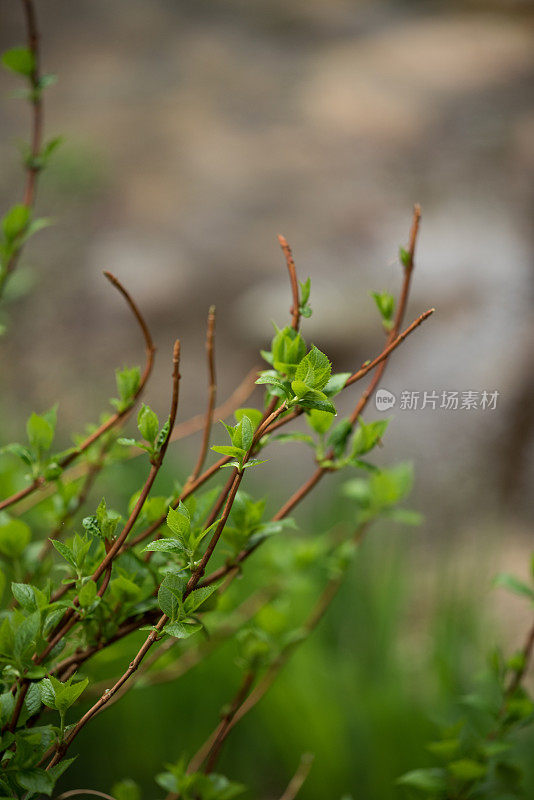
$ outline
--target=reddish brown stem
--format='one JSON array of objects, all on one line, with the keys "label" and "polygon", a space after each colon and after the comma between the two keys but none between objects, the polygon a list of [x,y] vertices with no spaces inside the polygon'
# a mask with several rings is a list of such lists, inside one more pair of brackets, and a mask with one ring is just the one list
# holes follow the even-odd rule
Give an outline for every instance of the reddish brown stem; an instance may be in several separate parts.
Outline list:
[{"label": "reddish brown stem", "polygon": [[286,260],[286,263],[289,274],[293,300],[290,312],[292,316],[292,327],[296,332],[299,328],[300,322],[300,306],[298,282],[296,273],[296,269],[291,249],[287,241],[283,235],[279,235],[278,239]]},{"label": "reddish brown stem", "polygon": [[208,316],[206,347],[209,383],[208,388],[208,404],[201,446],[197,462],[190,477],[186,483],[194,482],[198,477],[204,464],[208,450],[209,444],[210,433],[213,420],[213,413],[215,405],[217,387],[216,382],[214,351],[215,311],[215,307],[211,306]]},{"label": "reddish brown stem", "polygon": [[[212,772],[218,759],[223,744],[229,732],[231,724],[235,714],[249,693],[255,678],[255,672],[249,670],[245,674],[242,682],[235,696],[230,704],[229,710],[222,718],[220,723],[211,735],[193,757],[188,766],[187,771],[190,773],[198,772],[203,764],[206,764],[203,771],[207,774]],[[167,800],[174,800],[178,795],[172,794],[167,796]]]},{"label": "reddish brown stem", "polygon": [[[27,47],[33,58],[33,68],[29,78],[31,87],[30,100],[32,112],[31,119],[31,134],[30,153],[26,163],[26,178],[23,199],[23,205],[30,209],[34,206],[37,178],[39,172],[38,159],[42,145],[43,113],[42,92],[40,86],[40,59],[39,36],[33,0],[22,0],[23,11],[25,19],[27,42]],[[14,250],[6,265],[5,270],[0,281],[0,297],[3,292],[8,277],[16,268],[25,244],[21,243]]]}]

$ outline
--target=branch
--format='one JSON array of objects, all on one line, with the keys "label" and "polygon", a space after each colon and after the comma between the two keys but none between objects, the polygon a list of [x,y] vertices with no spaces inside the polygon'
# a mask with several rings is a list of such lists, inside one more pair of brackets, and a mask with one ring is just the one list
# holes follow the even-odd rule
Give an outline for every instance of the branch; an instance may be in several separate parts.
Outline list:
[{"label": "branch", "polygon": [[[241,684],[236,694],[231,703],[228,711],[223,717],[221,721],[213,733],[192,758],[186,770],[190,773],[198,772],[201,766],[205,763],[204,771],[207,775],[212,772],[219,756],[223,744],[231,728],[232,722],[236,713],[248,695],[255,679],[255,672],[249,670],[245,675]],[[178,797],[174,793],[167,796],[167,800]]]},{"label": "branch", "polygon": [[[63,468],[69,465],[109,430],[122,421],[127,417],[144,388],[152,370],[154,360],[155,348],[149,329],[139,309],[130,294],[115,276],[108,272],[103,272],[109,281],[118,289],[126,300],[141,329],[145,343],[146,355],[145,367],[137,390],[129,406],[124,410],[113,414],[78,446],[65,457],[59,461],[59,466]],[[46,480],[42,476],[37,478],[26,488],[0,502],[0,510],[11,506],[46,484]]]},{"label": "branch", "polygon": [[[173,387],[171,405],[169,417],[169,433],[153,462],[147,478],[136,503],[129,517],[120,534],[109,549],[104,558],[90,578],[95,582],[111,567],[112,563],[119,553],[139,515],[150,492],[156,477],[162,465],[169,442],[170,433],[175,421],[178,404],[180,375],[179,371],[180,353],[180,343],[177,339],[174,346],[173,359]],[[40,663],[73,626],[78,618],[77,612],[73,608],[69,608],[66,612],[60,625],[55,629],[55,633],[36,663]],[[77,595],[72,602],[73,607],[80,605]]]},{"label": "branch", "polygon": [[209,379],[208,394],[208,404],[201,447],[197,462],[193,471],[186,483],[194,482],[198,477],[204,464],[208,450],[210,434],[216,397],[216,378],[214,356],[215,306],[211,306],[209,311],[208,318],[206,346]]},{"label": "branch", "polygon": [[[169,417],[169,432],[152,464],[149,474],[134,508],[121,533],[107,551],[105,556],[90,578],[95,582],[105,573],[106,574],[98,593],[100,597],[104,594],[110,579],[112,563],[121,550],[123,544],[137,519],[148,496],[158,472],[162,464],[168,445],[171,431],[175,421],[178,404],[180,375],[179,371],[180,349],[180,344],[177,340],[174,345],[173,358],[173,387],[171,405]],[[60,622],[49,637],[47,647],[39,654],[35,654],[32,660],[37,665],[42,663],[62,638],[69,632],[79,619],[78,613],[75,609],[80,603],[77,595]],[[9,731],[15,731],[29,684],[28,680],[24,678],[21,685],[16,705],[8,727]]]},{"label": "branch", "polygon": [[[386,354],[380,361],[377,369],[369,385],[362,394],[355,408],[349,418],[353,427],[365,408],[381,379],[387,364],[389,355],[393,348],[388,350],[398,337],[406,307],[414,264],[415,250],[421,215],[420,205],[415,205],[409,239],[408,261],[404,268],[404,277],[393,327],[387,339]],[[288,500],[274,517],[275,521],[282,519],[305,497],[324,475],[331,470],[320,466],[316,471]],[[331,459],[333,455],[332,449],[327,455],[326,459]]]},{"label": "branch", "polygon": [[294,775],[280,799],[281,800],[294,800],[302,787],[308,776],[314,761],[314,755],[310,753],[307,753],[302,755],[299,765]]},{"label": "branch", "polygon": [[278,235],[278,240],[285,256],[288,271],[291,285],[293,303],[290,312],[292,316],[292,327],[296,332],[299,328],[300,322],[300,305],[298,284],[295,265],[291,249],[287,241],[283,235]]},{"label": "branch", "polygon": [[[33,0],[22,0],[27,36],[27,46],[33,57],[33,70],[29,77],[32,89],[30,96],[31,107],[32,111],[30,155],[26,162],[26,179],[23,200],[23,205],[30,209],[34,206],[35,199],[37,176],[39,171],[38,160],[42,145],[43,111],[42,93],[40,87],[40,59],[39,36]],[[0,296],[2,295],[8,277],[15,270],[24,246],[23,242],[15,250],[6,264],[6,269],[0,280]]]}]

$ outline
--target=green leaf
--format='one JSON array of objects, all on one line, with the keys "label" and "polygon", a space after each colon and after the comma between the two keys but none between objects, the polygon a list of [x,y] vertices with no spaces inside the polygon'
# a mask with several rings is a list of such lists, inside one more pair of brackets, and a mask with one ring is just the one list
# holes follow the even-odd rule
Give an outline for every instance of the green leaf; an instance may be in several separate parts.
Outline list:
[{"label": "green leaf", "polygon": [[486,769],[485,765],[471,759],[466,758],[464,759],[460,759],[449,764],[448,768],[453,776],[460,780],[470,782],[482,778],[486,773]]},{"label": "green leaf", "polygon": [[161,538],[150,543],[144,548],[143,552],[165,552],[178,553],[187,550],[183,540],[171,538]]},{"label": "green leaf", "polygon": [[30,217],[30,211],[29,207],[23,204],[15,204],[2,219],[2,227],[5,238],[8,242],[12,242],[26,230]]},{"label": "green leaf", "polygon": [[332,413],[315,409],[312,409],[307,412],[306,417],[308,422],[313,430],[318,434],[322,435],[328,431],[332,424],[334,417]]},{"label": "green leaf", "polygon": [[19,661],[24,661],[27,651],[34,648],[39,633],[40,625],[40,612],[36,611],[25,618],[15,631],[14,650],[15,658]]},{"label": "green leaf", "polygon": [[28,584],[12,582],[11,586],[13,595],[14,597],[22,608],[33,612],[33,611],[37,610],[37,605],[34,587]]},{"label": "green leaf", "polygon": [[27,448],[17,443],[12,443],[7,445],[6,445],[0,449],[0,453],[5,454],[11,454],[16,456],[22,460],[26,465],[31,466],[35,461],[35,457],[31,451]]},{"label": "green leaf", "polygon": [[301,442],[309,445],[315,448],[315,442],[311,436],[303,433],[297,432],[289,433],[278,434],[271,437],[272,442],[286,443],[291,442]]},{"label": "green leaf", "polygon": [[154,444],[159,430],[159,421],[157,415],[148,406],[143,403],[139,411],[137,421],[139,431],[145,440],[151,444]]},{"label": "green leaf", "polygon": [[342,455],[345,449],[346,443],[352,431],[353,427],[349,419],[344,419],[337,424],[331,432],[328,438],[328,445],[332,447],[334,451],[334,455],[338,457]]},{"label": "green leaf", "polygon": [[161,610],[168,616],[171,621],[175,621],[178,612],[182,607],[182,597],[186,587],[187,581],[179,576],[171,573],[165,577],[160,586],[158,592],[158,603]]},{"label": "green leaf", "polygon": [[42,217],[31,221],[26,228],[22,237],[21,242],[25,242],[41,230],[45,229],[53,224],[53,220],[49,218]]},{"label": "green leaf", "polygon": [[389,424],[389,419],[380,420],[365,424],[360,416],[358,420],[358,426],[353,437],[351,452],[351,457],[355,458],[371,451],[383,436]]},{"label": "green leaf", "polygon": [[324,388],[324,393],[329,397],[333,397],[340,393],[345,386],[347,380],[351,375],[351,373],[346,372],[342,373],[337,373],[331,376]]},{"label": "green leaf", "polygon": [[17,558],[23,553],[31,538],[31,532],[29,527],[26,523],[19,519],[12,519],[5,523],[0,525],[0,553],[11,558]]},{"label": "green leaf", "polygon": [[59,552],[62,557],[69,562],[74,569],[78,568],[77,567],[77,563],[73,553],[71,549],[64,543],[59,540],[50,540],[55,549]]},{"label": "green leaf", "polygon": [[190,515],[186,506],[180,501],[178,507],[175,509],[170,506],[167,515],[167,524],[170,530],[175,534],[176,534],[180,541],[187,542],[191,525]]},{"label": "green leaf", "polygon": [[247,416],[251,422],[255,431],[260,423],[263,417],[263,413],[259,409],[251,408],[242,408],[235,411],[234,414],[236,421],[239,422],[242,420],[243,416]]},{"label": "green leaf", "polygon": [[246,451],[248,451],[252,445],[254,434],[254,427],[251,421],[247,415],[243,415],[241,421],[237,424],[241,426],[241,434],[242,448]]},{"label": "green leaf", "polygon": [[499,573],[494,579],[493,586],[503,588],[517,595],[524,596],[531,600],[534,600],[534,588],[523,582],[513,575],[508,573]]},{"label": "green leaf", "polygon": [[289,378],[293,377],[297,366],[304,356],[306,351],[306,345],[302,336],[291,327],[287,326],[281,330],[278,330],[272,342],[271,350],[272,348],[273,365],[277,371],[285,375]]},{"label": "green leaf", "polygon": [[202,605],[218,588],[218,583],[208,586],[202,587],[192,591],[185,601],[184,608],[186,614],[190,614]]},{"label": "green leaf", "polygon": [[114,784],[111,790],[113,797],[117,800],[141,800],[141,792],[139,787],[132,779],[124,779]]},{"label": "green leaf", "polygon": [[54,781],[51,775],[44,769],[36,768],[18,771],[16,775],[17,781],[23,788],[35,794],[43,794],[50,796],[54,787]]},{"label": "green leaf", "polygon": [[162,427],[157,438],[155,445],[155,449],[158,454],[160,451],[167,441],[170,433],[170,418],[168,418]]},{"label": "green leaf", "polygon": [[299,281],[300,291],[300,302],[301,306],[305,306],[309,300],[311,288],[311,278],[309,277],[304,281]]},{"label": "green leaf", "polygon": [[39,453],[49,450],[53,441],[54,435],[54,427],[49,420],[44,415],[42,416],[33,413],[28,420],[26,427],[28,439],[32,447]]},{"label": "green leaf", "polygon": [[255,382],[257,385],[270,384],[280,390],[287,398],[291,398],[291,393],[287,384],[277,377],[269,374],[263,373]]},{"label": "green leaf", "polygon": [[164,632],[176,638],[182,639],[187,638],[197,632],[201,627],[201,625],[197,623],[191,623],[184,621],[175,621],[167,624],[164,628]]},{"label": "green leaf", "polygon": [[397,782],[402,785],[425,792],[438,793],[445,791],[447,787],[447,782],[445,770],[438,768],[427,768],[425,769],[417,769],[404,774]]},{"label": "green leaf", "polygon": [[384,323],[390,323],[393,317],[395,305],[395,299],[390,293],[386,292],[379,293],[377,292],[372,292],[371,294],[375,302]]},{"label": "green leaf", "polygon": [[408,250],[401,245],[399,248],[399,259],[402,265],[407,269],[411,264],[411,258],[410,254]]},{"label": "green leaf", "polygon": [[45,678],[38,684],[40,689],[41,697],[43,704],[50,708],[54,709],[56,708],[55,699],[55,693],[50,678]]},{"label": "green leaf", "polygon": [[119,394],[123,406],[126,407],[131,403],[135,396],[140,384],[140,370],[138,366],[131,368],[126,368],[116,371],[116,381]]},{"label": "green leaf", "polygon": [[40,684],[41,698],[43,703],[49,707],[58,710],[62,715],[73,705],[83,692],[87,686],[89,682],[87,678],[73,684],[72,676],[67,682],[58,681],[53,675],[42,680]]},{"label": "green leaf", "polygon": [[213,451],[223,455],[237,458],[241,458],[247,453],[244,449],[228,445],[224,445],[218,446],[212,446],[211,448]]},{"label": "green leaf", "polygon": [[35,67],[35,61],[33,53],[27,47],[15,47],[3,53],[2,58],[2,63],[10,70],[27,77],[31,75]]},{"label": "green leaf", "polygon": [[89,608],[95,601],[97,597],[97,589],[96,584],[93,580],[89,580],[84,583],[78,594],[79,603],[82,608]]},{"label": "green leaf", "polygon": [[379,509],[394,505],[407,495],[411,488],[413,480],[413,470],[410,464],[399,464],[398,466],[375,473],[371,477],[369,484],[370,493],[373,505]]},{"label": "green leaf", "polygon": [[321,391],[327,384],[331,375],[331,365],[329,359],[314,344],[309,352],[300,362],[297,367],[294,380],[303,382],[308,388]]},{"label": "green leaf", "polygon": [[57,75],[52,73],[47,73],[40,76],[38,83],[39,89],[45,89],[57,83]]},{"label": "green leaf", "polygon": [[336,409],[332,402],[329,400],[323,392],[316,390],[310,390],[303,396],[298,399],[298,404],[305,409],[314,409],[336,415],[337,413]]}]

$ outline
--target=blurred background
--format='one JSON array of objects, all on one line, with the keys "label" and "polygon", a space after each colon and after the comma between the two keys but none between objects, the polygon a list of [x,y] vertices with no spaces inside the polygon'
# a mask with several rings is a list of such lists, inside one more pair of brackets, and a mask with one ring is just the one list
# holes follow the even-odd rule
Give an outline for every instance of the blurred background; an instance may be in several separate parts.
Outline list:
[{"label": "blurred background", "polygon": [[[492,574],[503,569],[527,575],[533,513],[534,441],[533,317],[534,5],[526,0],[435,2],[416,0],[84,0],[37,0],[44,71],[57,73],[60,81],[45,94],[46,136],[65,136],[39,186],[37,210],[57,223],[31,242],[11,287],[7,335],[2,340],[1,441],[22,439],[26,417],[59,401],[61,441],[98,416],[114,391],[113,368],[142,362],[142,343],[124,304],[101,275],[104,268],[116,273],[139,301],[158,345],[157,366],[146,399],[164,416],[168,403],[172,341],[179,335],[183,350],[181,420],[205,407],[204,335],[208,306],[217,304],[218,395],[222,401],[255,363],[271,335],[271,320],[285,325],[290,301],[286,270],[275,236],[283,232],[293,247],[300,279],[311,276],[313,317],[305,324],[304,335],[333,357],[336,371],[351,371],[380,351],[383,338],[370,290],[396,291],[401,280],[397,247],[407,241],[413,202],[422,203],[423,215],[409,319],[434,305],[438,312],[396,353],[382,384],[399,398],[402,391],[499,392],[495,410],[394,410],[381,461],[412,460],[416,477],[412,503],[426,518],[417,531],[382,529],[366,545],[334,612],[289,666],[273,691],[235,734],[222,762],[229,776],[249,783],[259,798],[277,797],[305,750],[317,755],[303,798],[339,798],[344,792],[362,800],[396,797],[394,779],[422,761],[435,710],[468,687],[494,638],[513,648],[520,644],[530,615],[521,603],[490,589]],[[207,710],[224,703],[234,682],[231,654],[223,652],[176,684],[135,691],[83,734],[91,744],[68,778],[108,790],[113,780],[129,774],[143,783],[147,797],[158,796],[150,777],[167,761],[201,743]],[[2,71],[0,120],[1,208],[21,194],[22,176],[14,148],[28,134],[28,109],[11,95],[18,80]],[[262,469],[275,497],[283,498],[313,467],[290,447]],[[298,512],[299,523],[312,537],[339,507],[334,481],[325,481],[316,497]],[[20,6],[13,0],[0,0],[0,48],[5,49],[25,40]],[[194,437],[173,448],[171,467],[184,475],[198,442]],[[144,471],[132,465],[128,488],[115,479],[115,501],[122,504]],[[144,739],[144,719],[158,728],[148,742]],[[130,644],[114,654],[119,664],[128,658]],[[368,418],[382,415],[370,406]]]}]

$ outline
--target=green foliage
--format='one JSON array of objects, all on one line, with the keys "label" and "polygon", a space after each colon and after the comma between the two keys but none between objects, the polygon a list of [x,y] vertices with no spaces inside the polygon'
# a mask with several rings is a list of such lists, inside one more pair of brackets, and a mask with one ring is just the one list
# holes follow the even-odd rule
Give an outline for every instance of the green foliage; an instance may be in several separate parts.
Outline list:
[{"label": "green foliage", "polygon": [[33,53],[25,47],[15,47],[3,53],[2,58],[2,63],[10,70],[26,77],[30,77],[35,67],[35,61]]},{"label": "green foliage", "polygon": [[382,319],[383,325],[386,331],[390,331],[393,326],[393,319],[395,308],[395,301],[393,296],[387,292],[378,293],[373,291],[372,295]]}]

